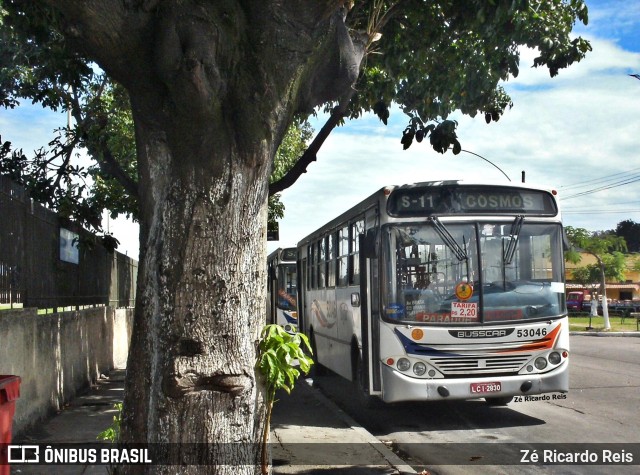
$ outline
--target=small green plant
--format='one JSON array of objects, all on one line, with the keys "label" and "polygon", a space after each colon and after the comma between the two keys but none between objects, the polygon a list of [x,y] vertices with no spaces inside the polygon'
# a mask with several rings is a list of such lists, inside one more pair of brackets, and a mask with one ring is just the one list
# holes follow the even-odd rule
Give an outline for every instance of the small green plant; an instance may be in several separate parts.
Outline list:
[{"label": "small green plant", "polygon": [[[108,441],[112,443],[116,443],[119,439],[120,434],[121,418],[123,403],[115,403],[114,407],[117,411],[113,418],[112,424],[105,430],[99,434],[96,438],[99,440],[103,440]],[[107,469],[107,473],[111,475],[114,473],[114,468],[110,463]]]},{"label": "small green plant", "polygon": [[[282,326],[274,324],[265,325],[261,333],[258,349],[258,358],[256,366],[260,373],[266,378],[266,417],[262,443],[262,475],[268,474],[267,445],[270,429],[270,421],[276,393],[278,389],[283,389],[289,394],[294,387],[295,381],[300,375],[300,371],[308,373],[313,362],[312,358],[309,356],[312,352],[308,339],[304,334],[286,332]],[[305,353],[303,344],[309,352]]]},{"label": "small green plant", "polygon": [[113,420],[111,425],[97,436],[97,440],[105,440],[114,443],[118,441],[120,433],[121,416],[123,404],[121,403],[117,403],[113,405],[117,412],[113,417]]}]

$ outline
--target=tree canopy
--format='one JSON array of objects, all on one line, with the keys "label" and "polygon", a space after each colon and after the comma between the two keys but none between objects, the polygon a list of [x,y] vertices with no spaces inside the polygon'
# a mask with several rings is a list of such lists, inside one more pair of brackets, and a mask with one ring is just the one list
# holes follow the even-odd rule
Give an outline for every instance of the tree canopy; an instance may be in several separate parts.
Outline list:
[{"label": "tree canopy", "polygon": [[[583,228],[565,227],[565,231],[571,246],[565,253],[565,260],[574,264],[581,263],[581,253],[586,253],[600,258],[604,267],[604,277],[610,281],[623,281],[626,262],[626,256],[630,253],[637,253],[638,251],[634,244],[637,240],[637,234],[639,224],[629,220],[620,221],[615,230],[603,231],[590,231]],[[574,268],[572,272],[573,280],[586,286],[602,280],[602,269],[599,263]],[[640,270],[640,260],[636,260],[632,265],[633,270]]]},{"label": "tree canopy", "polygon": [[[4,45],[0,58],[0,105],[12,108],[19,106],[21,100],[26,99],[56,111],[67,111],[69,118],[67,126],[59,128],[50,142],[44,145],[32,156],[26,156],[21,149],[10,153],[10,142],[3,143],[5,152],[0,160],[0,171],[27,188],[34,199],[89,228],[100,231],[102,210],[109,209],[113,217],[122,213],[137,220],[137,166],[133,122],[128,93],[86,57],[70,50],[60,30],[51,27],[56,23],[57,15],[44,6],[31,3],[20,13],[10,14],[14,2],[0,2],[0,39]],[[79,166],[77,157],[83,150],[95,161],[90,167]]]},{"label": "tree canopy", "polygon": [[[496,121],[513,102],[499,82],[518,76],[520,48],[524,46],[537,49],[534,66],[547,66],[551,76],[583,57],[590,48],[588,41],[570,36],[575,21],[588,22],[587,7],[582,0],[470,2],[425,2],[418,0],[373,0],[353,2],[350,9],[342,8],[349,38],[336,38],[337,54],[354,59],[365,57],[361,64],[344,64],[353,71],[338,71],[338,76],[349,73],[356,83],[342,95],[329,93],[330,85],[311,101],[332,110],[337,99],[336,116],[328,121],[327,134],[318,134],[317,141],[289,175],[279,174],[279,180],[272,180],[271,194],[290,186],[303,173],[330,131],[346,117],[356,118],[371,110],[386,124],[392,103],[399,104],[410,119],[401,136],[404,149],[428,137],[432,147],[441,154],[452,148],[455,154],[461,149],[456,133],[456,123],[446,119],[452,111],[458,110],[471,116],[482,114],[487,122]],[[6,49],[0,59],[0,104],[13,108],[21,98],[28,98],[54,110],[71,108],[78,125],[66,133],[90,141],[91,131],[98,136],[120,132],[120,149],[128,141],[130,149],[110,152],[105,143],[86,144],[100,168],[91,171],[100,178],[94,199],[117,213],[132,214],[133,174],[131,118],[127,102],[109,78],[98,76],[88,57],[64,36],[59,13],[49,10],[45,2],[26,5],[4,0],[6,11],[22,14],[5,16],[0,33]],[[125,184],[128,194],[110,180],[110,175]],[[304,114],[312,111],[308,104],[301,104],[298,112]],[[128,127],[114,131],[118,125]]]},{"label": "tree canopy", "polygon": [[456,132],[457,122],[447,119],[451,112],[458,110],[473,117],[481,113],[487,123],[498,121],[507,108],[514,104],[500,83],[518,75],[521,48],[526,46],[537,50],[534,66],[547,66],[552,77],[562,69],[583,58],[591,48],[587,41],[579,37],[572,38],[570,34],[575,21],[588,22],[588,10],[583,1],[492,2],[478,1],[459,3],[454,2],[394,1],[373,0],[365,2],[355,2],[345,21],[352,35],[365,42],[366,54],[353,88],[340,98],[336,107],[330,102],[324,107],[334,113],[300,161],[281,181],[271,185],[270,189],[279,191],[292,184],[303,173],[332,129],[345,118],[358,118],[365,112],[374,112],[386,125],[392,103],[398,104],[408,118],[408,124],[402,133],[401,143],[404,149],[427,138],[435,151],[443,153],[450,149],[456,154],[462,150]]},{"label": "tree canopy", "polygon": [[628,252],[640,252],[640,223],[637,223],[632,220],[623,220],[617,224],[616,229],[610,233],[620,237],[621,237],[625,240]]},{"label": "tree canopy", "polygon": [[[0,57],[0,105],[10,108],[18,107],[21,99],[28,99],[56,111],[65,109],[74,120],[54,132],[51,140],[36,151],[33,156],[28,156],[21,150],[12,150],[10,141],[3,142],[0,154],[0,172],[26,188],[33,199],[46,205],[60,214],[98,232],[102,231],[101,218],[102,210],[109,210],[112,219],[121,214],[138,221],[137,163],[133,120],[128,94],[122,86],[114,82],[94,65],[72,54],[73,60],[69,60],[63,46],[64,40],[57,30],[30,25],[26,26],[23,18],[8,17],[5,23],[5,12],[0,17],[0,37],[7,48]],[[311,125],[307,121],[291,124],[276,154],[271,182],[281,178],[302,154],[312,135]],[[277,194],[269,199],[269,227],[284,216],[284,207]],[[86,153],[94,160],[90,167],[77,165],[79,153]],[[105,243],[110,247],[117,247],[117,241],[105,235]]]},{"label": "tree canopy", "polygon": [[[605,295],[606,282],[607,278],[617,281],[624,279],[625,261],[623,253],[627,250],[624,238],[603,232],[590,232],[583,228],[575,228],[568,226],[564,229],[572,247],[565,255],[566,260],[577,264],[581,260],[580,251],[595,256],[597,264],[589,265],[583,267],[574,272],[574,279],[583,284],[599,281],[601,295]],[[603,312],[605,319],[605,330],[610,328],[606,299],[603,299]]]}]

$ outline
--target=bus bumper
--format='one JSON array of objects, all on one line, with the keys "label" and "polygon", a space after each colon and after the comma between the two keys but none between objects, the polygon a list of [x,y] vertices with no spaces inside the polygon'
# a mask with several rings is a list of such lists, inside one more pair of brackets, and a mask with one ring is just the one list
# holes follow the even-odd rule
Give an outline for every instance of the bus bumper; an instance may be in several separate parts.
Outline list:
[{"label": "bus bumper", "polygon": [[[382,399],[388,403],[406,401],[444,400],[454,400],[514,396],[527,396],[553,392],[567,392],[569,388],[569,375],[567,361],[550,372],[541,374],[506,376],[494,376],[483,378],[423,379],[409,377],[386,365],[382,365]],[[471,383],[500,383],[501,388],[500,392],[482,393],[474,393],[471,389]]]}]

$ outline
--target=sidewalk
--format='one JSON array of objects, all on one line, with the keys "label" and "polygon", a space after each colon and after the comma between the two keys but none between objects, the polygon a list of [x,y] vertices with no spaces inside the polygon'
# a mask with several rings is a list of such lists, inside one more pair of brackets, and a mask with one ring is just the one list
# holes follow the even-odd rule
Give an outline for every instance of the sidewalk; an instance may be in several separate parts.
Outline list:
[{"label": "sidewalk", "polygon": [[[318,391],[309,385],[310,380],[300,379],[291,395],[281,394],[274,407],[271,426],[271,434],[273,469],[274,475],[325,475],[329,473],[343,475],[357,475],[376,474],[383,475],[416,474],[414,470]],[[114,404],[122,400],[124,389],[124,370],[113,370],[108,378],[102,379],[87,393],[74,399],[63,411],[36,428],[13,440],[13,444],[97,443],[96,436],[111,425],[115,413]],[[73,475],[107,475],[107,465],[59,465],[53,466],[12,464],[11,474],[30,475],[50,474]]]}]

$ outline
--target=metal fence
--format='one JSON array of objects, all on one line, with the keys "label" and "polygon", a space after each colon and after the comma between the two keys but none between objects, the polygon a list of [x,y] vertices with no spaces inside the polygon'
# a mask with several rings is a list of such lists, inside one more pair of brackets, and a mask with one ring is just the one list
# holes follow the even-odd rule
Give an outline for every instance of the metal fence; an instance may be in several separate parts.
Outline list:
[{"label": "metal fence", "polygon": [[[134,306],[138,262],[118,252],[109,253],[95,237],[83,229],[30,199],[26,191],[7,178],[0,176],[0,305],[46,308],[74,307],[98,305]],[[81,238],[79,247],[76,238]]]}]

